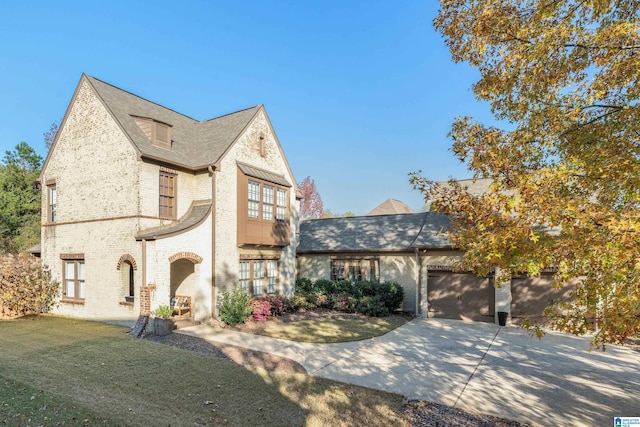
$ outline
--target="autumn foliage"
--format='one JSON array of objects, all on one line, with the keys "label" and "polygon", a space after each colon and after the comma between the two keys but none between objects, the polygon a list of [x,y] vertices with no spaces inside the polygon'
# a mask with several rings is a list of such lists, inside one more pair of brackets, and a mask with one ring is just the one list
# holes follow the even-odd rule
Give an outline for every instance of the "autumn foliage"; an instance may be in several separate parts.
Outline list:
[{"label": "autumn foliage", "polygon": [[301,219],[315,219],[323,217],[323,203],[321,197],[316,188],[315,181],[309,177],[306,177],[302,182],[298,184],[298,187],[302,196],[300,211]]},{"label": "autumn foliage", "polygon": [[42,267],[40,260],[27,254],[17,255],[6,254],[0,256],[0,316],[14,316],[47,313],[52,307],[59,288],[59,283],[52,280],[49,271]]},{"label": "autumn foliage", "polygon": [[640,2],[628,0],[617,1],[599,0],[589,1],[443,0],[435,25],[442,34],[455,62],[466,62],[480,71],[480,80],[472,86],[477,100],[488,102],[499,124],[482,124],[469,117],[459,117],[452,125],[453,152],[479,178],[489,178],[490,184],[483,194],[472,194],[454,181],[443,185],[414,174],[411,181],[432,203],[432,208],[452,215],[451,240],[467,253],[466,262],[477,272],[487,274],[499,267],[501,281],[523,272],[536,276],[544,267],[557,267],[556,286],[580,278],[569,300],[561,301],[547,311],[550,326],[577,334],[592,332],[594,346],[621,341],[640,332]]}]

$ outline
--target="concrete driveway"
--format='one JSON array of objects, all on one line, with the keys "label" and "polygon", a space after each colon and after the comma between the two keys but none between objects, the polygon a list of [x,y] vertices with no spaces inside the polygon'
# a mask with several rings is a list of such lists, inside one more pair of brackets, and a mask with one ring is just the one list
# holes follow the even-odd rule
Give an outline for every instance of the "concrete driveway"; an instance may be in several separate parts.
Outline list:
[{"label": "concrete driveway", "polygon": [[542,426],[613,426],[614,417],[640,417],[640,354],[627,348],[608,346],[606,352],[589,351],[588,339],[551,333],[540,341],[519,328],[441,319],[416,319],[383,336],[364,341],[335,344],[306,344],[217,329],[202,325],[181,329],[181,333],[279,355],[300,362],[311,375],[402,394],[409,399],[421,399],[453,406],[470,412],[485,413]]}]

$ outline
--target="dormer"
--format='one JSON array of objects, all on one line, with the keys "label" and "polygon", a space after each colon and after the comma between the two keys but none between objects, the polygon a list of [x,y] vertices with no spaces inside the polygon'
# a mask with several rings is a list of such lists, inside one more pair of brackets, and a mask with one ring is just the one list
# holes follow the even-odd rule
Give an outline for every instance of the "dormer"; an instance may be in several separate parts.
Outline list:
[{"label": "dormer", "polygon": [[133,116],[136,123],[149,139],[152,144],[161,148],[171,149],[171,125],[149,118]]}]

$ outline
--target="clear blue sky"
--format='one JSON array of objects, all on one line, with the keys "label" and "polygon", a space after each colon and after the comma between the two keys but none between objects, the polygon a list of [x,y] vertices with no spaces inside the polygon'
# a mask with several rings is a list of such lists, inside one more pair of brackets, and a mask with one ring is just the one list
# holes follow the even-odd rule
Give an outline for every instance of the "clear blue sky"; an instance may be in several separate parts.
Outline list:
[{"label": "clear blue sky", "polygon": [[68,1],[0,2],[0,153],[25,140],[45,158],[43,136],[50,124],[63,116],[82,72],[200,120],[204,120],[258,104],[264,104],[298,182],[308,176],[315,180],[325,208],[339,214],[349,211],[362,216],[389,197],[402,200],[417,210],[423,206],[422,196],[408,184],[408,172],[420,170],[430,179],[465,178],[470,175],[450,151],[451,141],[446,137],[455,116],[471,115],[484,120],[490,117],[488,106],[476,102],[470,88],[479,75],[465,64],[453,64],[443,40],[431,25],[439,7],[435,1],[170,1],[113,1],[104,2]]}]

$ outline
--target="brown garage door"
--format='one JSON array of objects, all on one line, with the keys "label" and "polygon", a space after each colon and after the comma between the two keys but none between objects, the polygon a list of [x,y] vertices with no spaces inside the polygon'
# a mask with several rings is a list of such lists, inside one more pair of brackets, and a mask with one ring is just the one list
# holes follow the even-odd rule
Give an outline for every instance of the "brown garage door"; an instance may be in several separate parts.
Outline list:
[{"label": "brown garage door", "polygon": [[539,276],[533,277],[512,277],[511,288],[512,297],[511,310],[512,320],[516,323],[520,322],[525,318],[535,322],[542,320],[542,314],[549,301],[568,296],[574,286],[568,285],[561,289],[554,289],[552,285],[553,283],[553,274],[544,273]]},{"label": "brown garage door", "polygon": [[482,278],[470,273],[458,273],[443,271],[430,271],[428,276],[427,289],[428,296],[429,317],[470,320],[492,322],[494,321],[495,292],[489,278]]}]

